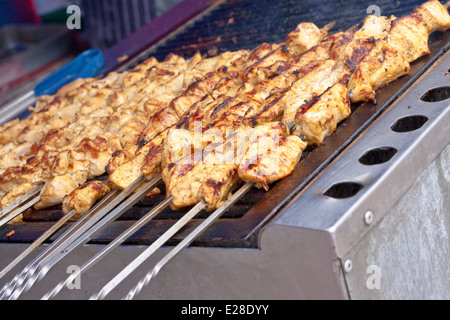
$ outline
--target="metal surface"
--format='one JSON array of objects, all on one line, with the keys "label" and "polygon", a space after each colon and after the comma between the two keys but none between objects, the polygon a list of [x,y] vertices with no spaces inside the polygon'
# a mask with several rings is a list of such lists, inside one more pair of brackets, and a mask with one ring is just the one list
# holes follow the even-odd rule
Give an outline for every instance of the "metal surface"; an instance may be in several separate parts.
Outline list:
[{"label": "metal surface", "polygon": [[4,276],[24,259],[53,234],[57,231],[68,221],[77,213],[73,210],[67,214],[62,218],[48,230],[40,237],[35,241],[22,253],[8,265],[0,272],[0,280]]},{"label": "metal surface", "polygon": [[449,300],[450,296],[449,268],[450,246],[449,238],[450,224],[450,145],[443,151],[420,175],[402,197],[373,228],[359,240],[357,244],[346,254],[346,258],[352,259],[354,267],[345,277],[349,292],[353,299],[376,299]]},{"label": "metal surface", "polygon": [[36,101],[35,95],[33,90],[32,90],[22,95],[16,100],[11,101],[7,103],[0,108],[0,125],[1,125],[11,120],[19,115],[29,107],[33,105]]},{"label": "metal surface", "polygon": [[[109,197],[106,197],[101,201],[91,210],[90,214],[85,215],[81,218],[49,247],[34,259],[19,273],[8,283],[4,285],[0,293],[0,298],[10,297],[13,292],[16,288],[16,286],[22,286],[29,277],[33,276],[39,267],[43,267],[47,261],[60,252],[59,249],[63,250],[70,242],[85,231],[86,226],[93,214],[95,214],[97,209],[101,209],[104,204],[108,202]],[[109,195],[113,196],[114,192]]]},{"label": "metal surface", "polygon": [[0,216],[0,227],[6,224],[17,217],[17,216],[21,214],[26,210],[31,207],[39,201],[39,196],[37,195],[41,192],[39,190],[31,194],[31,196],[25,199],[21,199],[21,203],[14,203],[7,207],[2,210]]},{"label": "metal surface", "polygon": [[[57,246],[51,251],[36,265],[31,268],[23,270],[22,274],[17,282],[7,287],[6,291],[6,295],[1,298],[17,299],[22,293],[28,291],[33,286],[36,281],[40,281],[56,263],[60,261],[66,255],[72,252],[73,249],[88,242],[94,234],[116,219],[128,208],[133,205],[145,194],[155,187],[161,178],[156,178],[142,185],[144,178],[138,179],[127,188],[120,193],[116,190],[109,194],[112,200],[108,202],[103,206],[98,206],[98,212],[95,207],[87,214],[86,214],[62,236],[57,239]],[[113,208],[120,203],[115,209]]]},{"label": "metal surface", "polygon": [[202,210],[206,207],[206,202],[202,200],[190,210],[162,235],[150,246],[140,255],[132,261],[118,274],[109,282],[96,294],[91,297],[91,300],[103,299],[127,277],[134,271],[144,262],[151,256],[162,246],[175,234],[182,228]]}]

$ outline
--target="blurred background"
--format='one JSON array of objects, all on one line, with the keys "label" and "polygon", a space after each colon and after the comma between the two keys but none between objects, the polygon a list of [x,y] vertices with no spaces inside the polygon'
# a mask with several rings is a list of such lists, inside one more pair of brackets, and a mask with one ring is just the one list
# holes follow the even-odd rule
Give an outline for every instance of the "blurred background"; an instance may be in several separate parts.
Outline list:
[{"label": "blurred background", "polygon": [[182,0],[70,0],[0,0],[0,27],[9,24],[27,23],[34,24],[41,24],[56,23],[65,24],[70,15],[66,9],[71,5],[76,5],[80,7],[81,11],[83,27],[79,32],[82,36],[91,46],[105,49],[129,35],[165,12]]},{"label": "blurred background", "polygon": [[[162,15],[182,0],[0,0],[0,106],[26,91],[45,77],[76,57],[79,53],[89,48],[98,48],[104,52],[145,25]],[[70,5],[78,5],[81,28],[68,28],[68,20],[74,13],[67,10]]]}]

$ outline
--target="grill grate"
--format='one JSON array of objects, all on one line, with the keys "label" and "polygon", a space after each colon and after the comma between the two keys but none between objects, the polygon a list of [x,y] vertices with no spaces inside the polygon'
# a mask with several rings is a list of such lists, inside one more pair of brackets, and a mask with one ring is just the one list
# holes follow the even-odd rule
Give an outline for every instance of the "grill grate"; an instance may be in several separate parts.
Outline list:
[{"label": "grill grate", "polygon": [[[260,0],[256,1],[242,0],[231,0],[224,3],[203,18],[174,36],[163,45],[158,46],[151,54],[161,60],[171,52],[181,55],[187,58],[199,51],[204,54],[214,54],[242,49],[251,49],[264,42],[271,43],[279,43],[284,41],[288,33],[295,29],[298,24],[306,21],[313,22],[320,27],[331,22],[336,21],[335,27],[330,32],[334,32],[346,29],[356,24],[361,24],[362,20],[367,14],[367,8],[375,3],[370,0],[359,1],[355,0],[346,1],[340,0],[327,1],[326,5],[313,0],[302,1],[288,0]],[[382,0],[376,2],[382,15],[395,15],[400,16],[409,14],[421,1],[396,1]]]}]

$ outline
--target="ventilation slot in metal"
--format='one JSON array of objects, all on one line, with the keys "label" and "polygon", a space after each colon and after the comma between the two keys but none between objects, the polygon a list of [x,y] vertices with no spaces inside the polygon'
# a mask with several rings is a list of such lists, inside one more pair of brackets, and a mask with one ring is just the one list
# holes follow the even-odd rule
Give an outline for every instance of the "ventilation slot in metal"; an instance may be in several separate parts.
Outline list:
[{"label": "ventilation slot in metal", "polygon": [[416,130],[421,128],[428,120],[428,118],[424,116],[415,115],[413,116],[409,116],[398,119],[391,127],[391,129],[395,132],[408,132]]},{"label": "ventilation slot in metal", "polygon": [[324,195],[333,198],[340,199],[349,198],[357,194],[363,187],[361,184],[352,182],[343,182],[341,183],[337,183],[332,186],[326,191],[325,191]]},{"label": "ventilation slot in metal", "polygon": [[437,102],[445,100],[449,98],[450,98],[450,86],[443,86],[445,87],[440,87],[428,90],[427,92],[420,97],[421,100],[427,102]]},{"label": "ventilation slot in metal", "polygon": [[398,151],[394,148],[390,147],[382,147],[378,148],[372,149],[368,151],[365,154],[359,158],[359,162],[362,164],[367,165],[375,165],[384,163],[390,160],[397,152]]}]

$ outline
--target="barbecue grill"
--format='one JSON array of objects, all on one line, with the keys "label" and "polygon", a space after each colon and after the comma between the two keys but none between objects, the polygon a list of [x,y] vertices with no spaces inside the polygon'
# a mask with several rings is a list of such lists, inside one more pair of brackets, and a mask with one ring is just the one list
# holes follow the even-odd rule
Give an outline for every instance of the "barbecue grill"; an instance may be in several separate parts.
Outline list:
[{"label": "barbecue grill", "polygon": [[[268,192],[245,185],[232,204],[209,223],[210,214],[202,210],[193,213],[194,217],[167,239],[158,250],[112,290],[106,298],[121,299],[147,275],[147,281],[134,298],[141,299],[310,299],[450,298],[449,270],[449,163],[450,156],[448,126],[450,115],[448,78],[450,73],[449,32],[432,34],[429,43],[431,53],[412,63],[410,73],[378,91],[376,101],[352,105],[352,113],[321,146],[306,149],[299,164],[291,175],[271,186]],[[313,1],[255,1],[233,0],[212,2],[188,0],[105,52],[105,71],[129,69],[151,56],[162,59],[171,52],[188,58],[198,51],[205,55],[215,55],[222,52],[253,48],[262,42],[280,43],[299,22],[310,21],[321,26],[336,20],[332,32],[348,29],[378,8],[382,15],[405,16],[421,3],[416,1],[376,1],[376,8],[371,1],[333,1],[326,5]],[[179,211],[165,209],[134,232],[79,278],[81,287],[63,288],[55,298],[68,299],[87,299],[97,293],[137,257],[161,239],[161,235],[182,220],[190,208]],[[70,250],[23,294],[22,298],[40,299],[76,269],[117,239],[140,218],[164,201],[164,185],[160,183],[161,195],[136,198],[117,218],[79,245]],[[23,222],[5,225],[0,230],[0,269],[12,261],[62,217],[61,207],[57,206],[44,210],[29,209],[23,213]],[[68,221],[3,279],[2,286],[75,224]],[[127,61],[119,63],[117,57],[129,56]],[[147,37],[159,25],[164,27]],[[175,249],[173,260],[166,258]],[[201,233],[196,234],[197,227],[201,227]]]}]

